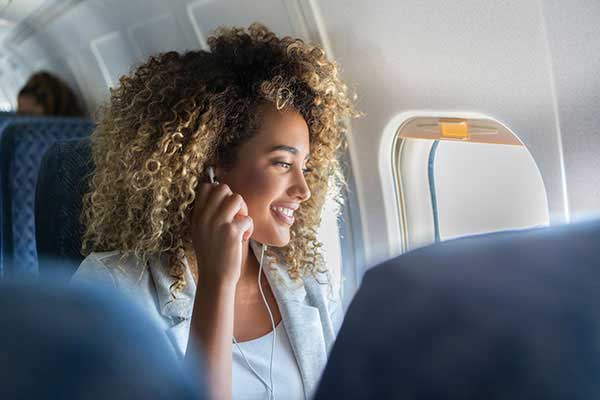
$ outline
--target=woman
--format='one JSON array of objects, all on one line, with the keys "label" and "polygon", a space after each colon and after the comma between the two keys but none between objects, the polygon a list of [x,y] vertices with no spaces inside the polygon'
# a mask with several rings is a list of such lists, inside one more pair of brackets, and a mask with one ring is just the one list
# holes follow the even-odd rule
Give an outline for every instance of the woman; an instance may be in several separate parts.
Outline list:
[{"label": "woman", "polygon": [[[172,52],[154,57],[121,80],[92,139],[95,168],[89,193],[85,196],[83,254],[88,254],[74,279],[109,282],[132,293],[165,328],[174,345],[183,355],[192,353],[190,344],[196,339],[203,348],[214,398],[309,398],[315,388],[342,316],[337,291],[327,284],[327,270],[323,264],[316,233],[326,194],[343,184],[337,158],[344,146],[343,119],[355,115],[335,64],[327,60],[322,49],[288,37],[280,39],[263,26],[255,24],[246,29],[220,29],[209,41],[210,51],[189,52],[182,55]],[[208,169],[214,170],[215,183],[209,183]]]},{"label": "woman", "polygon": [[17,114],[21,115],[42,116],[66,116],[81,117],[85,114],[83,110],[80,106],[76,96],[66,83],[57,77],[45,71],[41,71],[32,75],[28,80],[24,86],[19,92],[17,100]]}]

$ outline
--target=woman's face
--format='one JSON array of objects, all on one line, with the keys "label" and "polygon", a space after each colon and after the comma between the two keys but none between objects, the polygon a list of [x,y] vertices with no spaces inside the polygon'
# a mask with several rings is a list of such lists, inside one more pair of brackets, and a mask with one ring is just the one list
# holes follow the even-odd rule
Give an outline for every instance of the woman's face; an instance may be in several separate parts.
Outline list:
[{"label": "woman's face", "polygon": [[216,176],[220,182],[228,184],[233,192],[241,195],[248,206],[248,212],[253,221],[254,227],[252,238],[258,242],[277,247],[284,246],[290,241],[290,229],[294,222],[294,213],[311,195],[304,176],[310,148],[308,127],[303,117],[297,112],[291,109],[278,110],[272,105],[262,106],[262,118],[260,126],[252,138],[240,146],[235,165],[226,170],[217,167]]},{"label": "woman's face", "polygon": [[45,114],[44,108],[42,104],[38,103],[34,96],[27,95],[18,96],[17,103],[17,114],[22,115],[27,115],[40,116]]}]

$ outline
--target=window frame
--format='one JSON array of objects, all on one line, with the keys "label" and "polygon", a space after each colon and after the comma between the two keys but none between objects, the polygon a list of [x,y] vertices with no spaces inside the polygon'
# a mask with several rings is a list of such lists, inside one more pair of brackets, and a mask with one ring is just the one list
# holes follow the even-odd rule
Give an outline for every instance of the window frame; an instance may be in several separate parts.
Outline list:
[{"label": "window frame", "polygon": [[[383,192],[384,207],[388,241],[388,257],[393,257],[410,250],[405,193],[400,172],[398,166],[406,146],[407,139],[401,137],[401,133],[408,123],[416,118],[450,118],[488,120],[500,126],[518,140],[522,142],[519,137],[502,122],[491,116],[475,112],[460,112],[412,110],[400,113],[391,118],[384,129],[379,148],[379,170],[382,187],[394,187],[393,196]],[[431,235],[433,244],[434,236],[433,229]],[[429,139],[433,145],[434,139]]]},{"label": "window frame", "polygon": [[344,312],[347,309],[362,280],[365,270],[365,261],[364,244],[362,231],[360,210],[358,200],[356,193],[356,181],[353,173],[349,147],[348,147],[341,160],[342,169],[346,182],[346,187],[342,193],[344,200],[337,222],[340,238],[341,256],[341,293]]}]

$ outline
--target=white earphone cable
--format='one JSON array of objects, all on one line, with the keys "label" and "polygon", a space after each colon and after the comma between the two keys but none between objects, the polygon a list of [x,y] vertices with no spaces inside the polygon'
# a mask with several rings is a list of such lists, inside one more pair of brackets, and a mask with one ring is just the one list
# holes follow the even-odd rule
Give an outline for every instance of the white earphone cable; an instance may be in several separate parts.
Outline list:
[{"label": "white earphone cable", "polygon": [[274,350],[276,339],[277,334],[273,315],[267,301],[262,287],[261,280],[261,276],[263,265],[263,260],[265,251],[267,247],[265,244],[262,244],[261,257],[259,269],[258,280],[259,289],[264,303],[267,309],[271,322],[273,335],[272,344],[270,363],[270,374],[271,398],[274,399],[275,395],[273,380],[273,370]]},{"label": "white earphone cable", "polygon": [[266,307],[271,321],[273,337],[272,340],[269,375],[270,385],[260,375],[252,366],[240,346],[234,335],[233,337],[233,341],[245,362],[249,368],[264,385],[269,393],[269,399],[274,399],[275,397],[273,378],[274,348],[277,334],[273,315],[266,299],[261,282],[261,278],[264,255],[267,246],[263,244],[261,253],[258,278],[258,283],[261,296]]}]

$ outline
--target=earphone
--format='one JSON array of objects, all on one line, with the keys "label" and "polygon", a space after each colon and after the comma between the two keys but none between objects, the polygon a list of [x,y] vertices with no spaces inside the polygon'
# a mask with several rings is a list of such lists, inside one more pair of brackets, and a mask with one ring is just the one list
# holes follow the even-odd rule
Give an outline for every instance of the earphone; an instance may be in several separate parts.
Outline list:
[{"label": "earphone", "polygon": [[[264,255],[268,245],[262,244],[261,254],[259,263],[258,284],[260,293],[269,315],[272,327],[273,334],[269,373],[270,385],[264,380],[252,366],[242,350],[234,335],[232,336],[232,340],[248,367],[254,374],[265,386],[269,394],[269,399],[275,399],[273,379],[273,373],[272,375],[273,368],[274,350],[276,338],[276,329],[273,315],[265,296],[261,282],[261,277],[263,266]],[[207,174],[211,184],[219,183],[215,178],[214,168],[210,165],[207,169]]]},{"label": "earphone", "polygon": [[207,174],[209,178],[210,182],[210,183],[214,184],[216,182],[215,180],[215,176],[214,169],[212,166],[208,166],[210,167],[207,167]]}]

